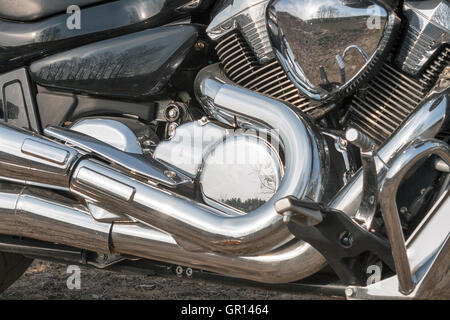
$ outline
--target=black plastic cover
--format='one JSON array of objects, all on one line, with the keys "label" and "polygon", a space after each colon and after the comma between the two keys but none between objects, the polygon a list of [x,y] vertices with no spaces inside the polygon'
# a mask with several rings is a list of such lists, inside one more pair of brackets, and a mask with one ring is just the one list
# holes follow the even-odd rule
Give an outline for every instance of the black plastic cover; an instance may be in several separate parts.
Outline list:
[{"label": "black plastic cover", "polygon": [[96,4],[102,2],[109,1],[107,0],[32,0],[0,0],[0,17],[7,19],[21,21],[30,21],[39,19],[58,13],[65,12],[70,5],[77,5],[80,7]]},{"label": "black plastic cover", "polygon": [[44,87],[74,90],[80,92],[105,96],[139,99],[143,99],[161,94],[171,77],[192,49],[199,36],[199,27],[192,25],[175,25],[147,30],[87,45],[54,55],[32,63],[30,69],[33,80]]},{"label": "black plastic cover", "polygon": [[[194,11],[202,10],[208,7],[215,0],[200,0],[192,5],[192,0],[119,0],[95,5],[82,9],[80,29],[68,29],[67,24],[68,14],[61,14],[37,21],[26,23],[0,19],[0,73],[21,67],[41,56],[56,53],[86,44],[149,28],[160,26],[188,16]],[[58,1],[52,0],[53,3]]]},{"label": "black plastic cover", "polygon": [[49,91],[42,87],[38,87],[38,92],[36,96],[37,107],[39,111],[40,119],[43,128],[50,126],[62,126],[64,122],[72,122],[80,118],[94,116],[114,116],[121,117],[128,115],[139,118],[139,120],[148,123],[155,119],[156,104],[152,102],[144,102],[140,103],[134,102],[128,102],[117,100],[95,98],[95,97],[74,94],[69,92],[57,92]]},{"label": "black plastic cover", "polygon": [[0,75],[0,122],[6,122],[13,126],[37,132],[41,131],[39,120],[37,114],[35,105],[33,89],[31,86],[26,68],[22,68],[2,75]]}]

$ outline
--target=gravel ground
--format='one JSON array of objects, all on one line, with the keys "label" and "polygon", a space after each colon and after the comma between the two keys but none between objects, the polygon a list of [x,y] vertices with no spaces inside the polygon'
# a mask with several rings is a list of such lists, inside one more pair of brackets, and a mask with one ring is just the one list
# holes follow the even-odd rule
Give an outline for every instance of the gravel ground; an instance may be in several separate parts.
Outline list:
[{"label": "gravel ground", "polygon": [[269,291],[262,289],[249,289],[223,285],[197,280],[191,280],[182,278],[138,275],[129,273],[125,274],[101,270],[93,268],[81,267],[81,290],[69,290],[66,283],[70,275],[67,271],[67,266],[63,264],[35,260],[25,274],[0,296],[0,300],[23,299],[29,299],[33,300],[46,299],[77,300],[81,299],[96,300],[127,299],[139,300],[162,299],[216,299],[220,300],[237,299],[256,299],[260,300],[275,299],[292,300],[309,300],[324,299],[324,297],[294,293],[284,293]]}]

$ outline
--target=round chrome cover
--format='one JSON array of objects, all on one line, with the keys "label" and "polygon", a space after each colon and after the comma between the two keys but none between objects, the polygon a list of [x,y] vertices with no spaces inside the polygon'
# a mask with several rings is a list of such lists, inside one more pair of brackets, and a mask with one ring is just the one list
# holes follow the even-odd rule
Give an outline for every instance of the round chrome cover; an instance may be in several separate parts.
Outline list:
[{"label": "round chrome cover", "polygon": [[355,0],[274,0],[269,4],[267,15],[269,35],[275,50],[277,57],[290,78],[301,91],[312,99],[319,100],[329,99],[350,93],[355,87],[351,85],[363,79],[374,64],[379,62],[380,55],[386,51],[387,45],[393,34],[394,27],[397,23],[397,19],[394,13],[385,6],[380,5],[381,1]]},{"label": "round chrome cover", "polygon": [[205,202],[217,207],[218,202],[219,208],[225,211],[229,207],[248,213],[263,205],[277,192],[283,177],[283,167],[277,151],[263,139],[255,136],[245,135],[231,135],[217,145],[205,156],[200,181]]}]

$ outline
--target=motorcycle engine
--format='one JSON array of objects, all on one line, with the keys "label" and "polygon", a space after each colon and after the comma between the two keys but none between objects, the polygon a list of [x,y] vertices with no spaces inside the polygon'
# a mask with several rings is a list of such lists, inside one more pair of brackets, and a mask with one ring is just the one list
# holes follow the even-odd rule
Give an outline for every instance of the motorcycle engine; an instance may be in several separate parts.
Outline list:
[{"label": "motorcycle engine", "polygon": [[[345,99],[346,114],[340,121],[344,128],[355,127],[380,145],[385,142],[419,105],[448,63],[450,48],[446,45],[449,36],[448,27],[448,1],[404,1],[402,10],[406,19],[401,20],[395,12],[399,1],[337,0],[300,1],[280,0],[246,0],[242,1],[225,1],[219,6],[217,14],[207,29],[209,37],[217,43],[215,48],[225,74],[236,84],[254,91],[288,103],[314,119],[322,118],[334,104]],[[400,31],[405,33],[400,35],[403,41],[397,41]]]}]

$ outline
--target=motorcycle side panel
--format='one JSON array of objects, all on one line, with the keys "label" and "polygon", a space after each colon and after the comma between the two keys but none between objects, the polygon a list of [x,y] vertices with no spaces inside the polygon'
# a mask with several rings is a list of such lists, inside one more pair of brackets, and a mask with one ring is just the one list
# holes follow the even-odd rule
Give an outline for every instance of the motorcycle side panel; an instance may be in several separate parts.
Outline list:
[{"label": "motorcycle side panel", "polygon": [[0,75],[0,122],[5,122],[10,125],[40,133],[41,129],[36,110],[34,98],[34,93],[32,89],[27,71],[24,67],[5,74]]},{"label": "motorcycle side panel", "polygon": [[202,0],[190,6],[191,0],[121,0],[109,2],[95,6],[88,7],[81,10],[80,28],[69,29],[67,24],[70,14],[63,14],[50,17],[39,21],[26,23],[0,19],[0,73],[21,67],[41,56],[63,51],[86,44],[149,28],[163,25],[188,16],[192,11],[206,9],[214,0]]},{"label": "motorcycle side panel", "polygon": [[107,0],[57,0],[59,1],[51,0],[22,0],[18,1],[4,0],[0,0],[0,18],[3,18],[11,20],[24,21],[31,21],[43,18],[55,14],[65,12],[70,5],[84,6],[96,4],[102,2],[109,1]]},{"label": "motorcycle side panel", "polygon": [[177,69],[193,48],[198,38],[200,28],[193,25],[174,25],[146,30],[131,34],[90,44],[57,54],[32,63],[30,67],[31,75],[35,82],[45,87],[64,89],[98,95],[114,97],[132,98],[136,99],[152,97],[161,93]]}]

